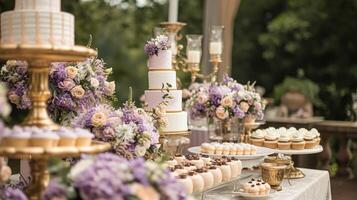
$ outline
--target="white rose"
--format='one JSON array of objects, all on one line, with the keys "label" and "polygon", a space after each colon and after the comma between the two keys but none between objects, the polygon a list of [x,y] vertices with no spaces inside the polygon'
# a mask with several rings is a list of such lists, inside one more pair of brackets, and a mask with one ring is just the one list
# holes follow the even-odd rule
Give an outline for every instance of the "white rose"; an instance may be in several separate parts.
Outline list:
[{"label": "white rose", "polygon": [[139,145],[135,148],[135,152],[136,156],[137,156],[141,157],[145,155],[146,151],[146,148],[143,146],[139,146]]},{"label": "white rose", "polygon": [[73,79],[77,76],[78,72],[78,69],[72,66],[69,66],[65,68],[67,76],[72,79]]},{"label": "white rose", "polygon": [[233,100],[232,95],[231,97],[230,95],[225,97],[221,100],[220,104],[221,102],[222,106],[229,107],[231,107],[233,104]]},{"label": "white rose", "polygon": [[75,180],[78,176],[79,175],[90,166],[92,165],[93,161],[92,159],[84,159],[80,160],[77,164],[73,166],[71,170],[69,175],[70,179]]},{"label": "white rose", "polygon": [[93,88],[98,88],[99,84],[99,81],[97,79],[93,78],[91,78],[90,83]]},{"label": "white rose", "polygon": [[83,90],[82,86],[78,85],[80,86],[75,86],[75,87],[70,90],[72,91],[70,91],[72,96],[79,99],[83,97],[85,93],[84,88]]},{"label": "white rose", "polygon": [[151,144],[151,143],[150,139],[144,139],[142,143],[145,148],[148,149],[150,148]]},{"label": "white rose", "polygon": [[216,110],[216,115],[219,119],[223,120],[225,119],[229,116],[228,112],[226,112],[225,108],[221,106],[219,106]]}]

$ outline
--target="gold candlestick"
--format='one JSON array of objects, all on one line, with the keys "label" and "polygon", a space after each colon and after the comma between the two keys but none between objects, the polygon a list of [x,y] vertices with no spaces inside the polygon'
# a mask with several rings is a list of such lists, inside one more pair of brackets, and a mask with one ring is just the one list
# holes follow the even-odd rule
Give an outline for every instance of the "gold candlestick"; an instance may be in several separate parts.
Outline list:
[{"label": "gold candlestick", "polygon": [[172,43],[174,43],[175,46],[176,44],[176,53],[177,54],[173,53],[172,58],[172,67],[173,65],[174,69],[179,70],[180,68],[180,64],[178,63],[177,56],[178,54],[180,57],[180,53],[183,48],[183,46],[181,45],[177,45],[178,41],[179,41],[182,39],[182,35],[177,33],[185,26],[186,26],[186,23],[178,22],[162,22],[158,25],[161,25],[159,26],[165,29],[165,30],[168,34]]}]

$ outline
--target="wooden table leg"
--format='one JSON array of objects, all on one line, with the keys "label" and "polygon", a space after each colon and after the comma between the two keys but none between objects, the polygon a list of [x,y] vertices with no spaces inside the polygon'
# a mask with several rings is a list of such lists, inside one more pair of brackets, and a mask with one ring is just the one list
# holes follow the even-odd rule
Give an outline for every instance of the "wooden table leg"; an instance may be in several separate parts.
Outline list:
[{"label": "wooden table leg", "polygon": [[332,153],[330,143],[331,134],[327,133],[321,135],[321,145],[323,146],[323,150],[322,152],[318,154],[318,161],[317,168],[320,169],[326,170],[330,170],[329,167],[332,156]]},{"label": "wooden table leg", "polygon": [[352,157],[352,154],[349,147],[348,141],[349,141],[348,137],[344,134],[342,136],[342,133],[339,137],[339,144],[340,146],[337,154],[338,168],[337,175],[342,176],[347,176],[350,178],[352,178],[353,174],[352,175],[352,170],[349,166],[349,163]]}]

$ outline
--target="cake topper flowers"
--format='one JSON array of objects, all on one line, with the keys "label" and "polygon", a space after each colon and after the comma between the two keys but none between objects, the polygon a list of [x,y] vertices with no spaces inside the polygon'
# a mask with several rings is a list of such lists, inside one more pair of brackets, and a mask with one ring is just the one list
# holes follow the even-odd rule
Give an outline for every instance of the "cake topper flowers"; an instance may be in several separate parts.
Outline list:
[{"label": "cake topper flowers", "polygon": [[156,57],[159,53],[159,51],[166,50],[170,49],[170,45],[168,37],[164,35],[160,35],[155,38],[153,38],[146,43],[144,47],[144,50],[147,55],[150,56],[156,55]]}]

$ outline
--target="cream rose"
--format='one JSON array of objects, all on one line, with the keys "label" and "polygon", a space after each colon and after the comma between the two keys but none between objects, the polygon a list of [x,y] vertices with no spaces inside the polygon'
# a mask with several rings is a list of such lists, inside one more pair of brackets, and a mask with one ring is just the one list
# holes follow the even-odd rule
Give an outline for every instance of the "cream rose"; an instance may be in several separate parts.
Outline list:
[{"label": "cream rose", "polygon": [[250,107],[248,103],[243,101],[244,102],[240,102],[239,106],[242,111],[246,113],[249,109],[249,107]]},{"label": "cream rose", "polygon": [[200,104],[204,104],[208,99],[207,95],[205,94],[199,94],[197,98],[197,100]]},{"label": "cream rose", "polygon": [[138,146],[135,148],[135,152],[136,156],[140,156],[138,157],[144,156],[146,152],[146,148],[143,146]]},{"label": "cream rose", "polygon": [[14,93],[10,93],[9,95],[9,99],[11,103],[18,104],[20,100],[19,96]]},{"label": "cream rose", "polygon": [[85,93],[84,88],[83,90],[82,86],[78,85],[80,86],[75,86],[75,87],[70,90],[72,91],[70,91],[72,96],[76,98],[80,98],[79,99],[83,97]]},{"label": "cream rose", "polygon": [[11,167],[6,166],[3,166],[1,167],[0,176],[1,183],[2,181],[3,183],[8,181],[12,173],[11,169],[9,168]]},{"label": "cream rose", "polygon": [[93,78],[91,78],[90,83],[93,88],[98,88],[99,84],[99,81],[97,79]]},{"label": "cream rose", "polygon": [[77,76],[78,72],[78,69],[72,66],[69,66],[65,68],[67,76],[72,79],[73,79]]},{"label": "cream rose", "polygon": [[219,119],[223,119],[222,120],[227,118],[228,116],[228,112],[226,112],[225,108],[221,106],[217,108],[216,111],[216,115]]},{"label": "cream rose", "polygon": [[110,82],[105,82],[105,86],[106,88],[109,92],[109,94],[113,94],[115,91],[115,86],[116,88],[115,83],[116,82],[112,81]]},{"label": "cream rose", "polygon": [[229,95],[229,96],[224,97],[221,101],[221,105],[225,107],[229,107],[233,106],[233,100],[232,96]]},{"label": "cream rose", "polygon": [[104,125],[106,123],[107,119],[106,115],[103,113],[96,113],[92,116],[91,121],[92,125],[96,127],[100,127]]}]

